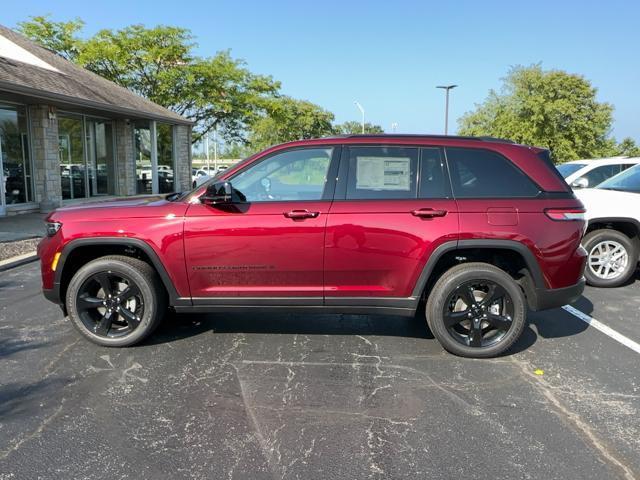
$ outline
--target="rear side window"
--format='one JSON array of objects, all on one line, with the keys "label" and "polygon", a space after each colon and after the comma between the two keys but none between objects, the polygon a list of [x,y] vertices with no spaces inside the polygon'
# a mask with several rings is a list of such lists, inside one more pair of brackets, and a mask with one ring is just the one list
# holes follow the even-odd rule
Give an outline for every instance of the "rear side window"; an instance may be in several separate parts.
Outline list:
[{"label": "rear side window", "polygon": [[441,198],[446,198],[450,196],[450,190],[446,186],[448,179],[445,181],[444,166],[440,148],[422,148],[421,152],[418,187],[418,197],[430,199]]},{"label": "rear side window", "polygon": [[539,189],[536,184],[506,158],[499,154],[488,150],[461,148],[446,148],[446,155],[451,174],[451,178],[454,196],[458,198],[491,198],[514,197],[534,197],[538,195]]},{"label": "rear side window", "polygon": [[354,200],[361,199],[406,199],[417,198],[417,172],[419,152],[419,148],[387,147],[349,147],[348,176],[346,198]]}]

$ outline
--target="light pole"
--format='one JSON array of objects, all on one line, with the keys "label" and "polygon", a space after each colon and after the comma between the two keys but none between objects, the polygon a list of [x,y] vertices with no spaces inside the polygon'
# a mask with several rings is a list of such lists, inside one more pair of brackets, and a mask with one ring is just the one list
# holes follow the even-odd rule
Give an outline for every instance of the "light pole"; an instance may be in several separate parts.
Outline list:
[{"label": "light pole", "polygon": [[449,94],[450,90],[457,87],[459,85],[441,85],[443,86],[438,86],[435,88],[444,89],[446,92],[445,117],[445,125],[444,134],[448,136],[448,123],[449,101]]},{"label": "light pole", "polygon": [[395,133],[398,127],[398,123],[396,122],[392,122],[391,125],[391,129],[392,133]]},{"label": "light pole", "polygon": [[357,101],[354,101],[354,103],[359,110],[360,110],[362,117],[362,134],[366,133],[365,132],[365,111],[361,104]]}]

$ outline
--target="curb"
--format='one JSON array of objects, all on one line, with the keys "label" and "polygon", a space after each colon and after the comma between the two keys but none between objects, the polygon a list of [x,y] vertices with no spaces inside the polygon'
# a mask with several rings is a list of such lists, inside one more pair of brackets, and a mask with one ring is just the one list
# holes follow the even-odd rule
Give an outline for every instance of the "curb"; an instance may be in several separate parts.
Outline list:
[{"label": "curb", "polygon": [[15,256],[5,260],[0,261],[0,272],[8,270],[37,260],[38,258],[36,251],[32,251],[21,255]]}]

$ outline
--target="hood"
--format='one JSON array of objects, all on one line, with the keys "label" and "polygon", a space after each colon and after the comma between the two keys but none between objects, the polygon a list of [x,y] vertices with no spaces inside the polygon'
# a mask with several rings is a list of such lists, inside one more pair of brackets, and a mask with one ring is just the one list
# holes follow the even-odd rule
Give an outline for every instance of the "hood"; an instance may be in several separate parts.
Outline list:
[{"label": "hood", "polygon": [[84,203],[64,207],[57,209],[49,215],[46,219],[56,221],[80,219],[84,221],[124,218],[149,218],[164,217],[170,214],[177,216],[183,216],[188,204],[182,202],[168,202],[163,196],[150,196],[131,198],[126,197],[113,200]]},{"label": "hood", "polygon": [[586,215],[588,219],[599,218],[618,218],[625,217],[640,218],[640,194],[636,193],[594,188],[589,189],[578,189],[574,190],[575,196],[582,201],[587,211]]}]

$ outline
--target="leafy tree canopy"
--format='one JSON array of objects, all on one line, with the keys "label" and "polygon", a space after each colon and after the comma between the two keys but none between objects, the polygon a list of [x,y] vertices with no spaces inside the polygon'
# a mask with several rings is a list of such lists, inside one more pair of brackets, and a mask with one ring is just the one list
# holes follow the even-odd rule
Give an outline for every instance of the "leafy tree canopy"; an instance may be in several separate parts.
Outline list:
[{"label": "leafy tree canopy", "polygon": [[473,111],[466,114],[459,120],[459,134],[464,135],[485,135],[508,138],[520,143],[550,148],[556,161],[564,161],[610,155],[617,150],[633,151],[635,144],[628,138],[619,145],[609,137],[611,128],[613,108],[610,104],[596,101],[596,89],[584,77],[557,70],[543,70],[539,64],[527,67],[513,67],[503,81],[502,89],[498,92],[491,90],[487,99]]},{"label": "leafy tree canopy", "polygon": [[[362,134],[362,123],[357,121],[347,121],[343,123],[336,125],[334,128],[336,134]],[[369,134],[380,134],[384,133],[384,129],[381,126],[365,122],[364,129],[364,133]]]},{"label": "leafy tree canopy", "polygon": [[66,22],[55,22],[46,17],[32,17],[30,21],[19,23],[19,30],[33,40],[88,69],[196,122],[193,140],[197,141],[205,133],[217,127],[223,137],[231,141],[242,141],[248,128],[260,115],[266,100],[277,94],[280,84],[268,76],[257,75],[250,72],[242,61],[233,59],[227,50],[207,59],[194,55],[195,45],[189,30],[177,27],[163,26],[148,28],[141,25],[134,25],[118,30],[101,30],[89,39],[83,40],[76,36],[83,24],[78,20]]}]

